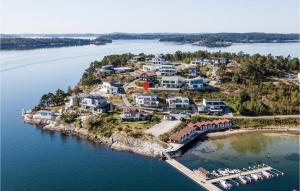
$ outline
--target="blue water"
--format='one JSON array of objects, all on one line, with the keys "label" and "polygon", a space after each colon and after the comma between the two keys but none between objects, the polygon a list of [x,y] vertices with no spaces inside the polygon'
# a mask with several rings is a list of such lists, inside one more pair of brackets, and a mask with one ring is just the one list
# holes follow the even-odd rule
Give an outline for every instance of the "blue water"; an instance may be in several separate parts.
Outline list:
[{"label": "blue water", "polygon": [[[41,190],[45,191],[62,190],[66,191],[87,190],[160,190],[166,191],[183,190],[201,190],[198,186],[169,166],[162,161],[129,153],[114,151],[104,146],[95,145],[79,138],[71,136],[64,136],[58,133],[42,131],[36,127],[23,123],[20,117],[21,108],[30,108],[36,105],[42,94],[59,88],[66,89],[69,85],[73,86],[77,83],[83,72],[92,61],[101,59],[104,55],[126,53],[172,53],[178,50],[185,51],[196,51],[200,47],[189,45],[178,45],[171,43],[162,43],[152,41],[119,41],[103,46],[88,46],[18,51],[0,51],[1,61],[1,179],[1,191],[28,191]],[[290,55],[298,56],[299,47],[291,43],[282,48],[280,44],[276,50],[271,49],[275,55]],[[271,45],[267,43],[265,48],[258,48],[257,51],[262,49],[266,52]],[[252,53],[255,48],[251,47],[242,51]],[[243,48],[238,45],[236,51]],[[229,51],[234,51],[233,46],[231,50],[225,49]]]}]

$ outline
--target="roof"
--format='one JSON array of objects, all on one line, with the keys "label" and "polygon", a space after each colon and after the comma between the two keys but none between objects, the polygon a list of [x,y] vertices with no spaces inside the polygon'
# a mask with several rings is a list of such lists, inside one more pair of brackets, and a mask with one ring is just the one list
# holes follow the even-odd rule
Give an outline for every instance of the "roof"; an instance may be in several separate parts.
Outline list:
[{"label": "roof", "polygon": [[123,112],[128,113],[138,113],[140,111],[139,108],[131,106],[124,106],[123,108]]},{"label": "roof", "polygon": [[164,76],[163,75],[162,80],[177,80],[178,81],[184,79],[180,76]]},{"label": "roof", "polygon": [[146,72],[141,74],[141,75],[145,75],[144,74],[148,76],[156,77],[157,76],[156,72],[152,71],[148,71]]},{"label": "roof", "polygon": [[216,119],[218,120],[202,121],[194,123],[188,123],[186,127],[175,133],[170,136],[171,141],[172,140],[176,140],[178,141],[183,137],[190,134],[190,133],[198,127],[202,127],[201,126],[214,124],[216,125],[230,122],[230,120],[228,119]]}]

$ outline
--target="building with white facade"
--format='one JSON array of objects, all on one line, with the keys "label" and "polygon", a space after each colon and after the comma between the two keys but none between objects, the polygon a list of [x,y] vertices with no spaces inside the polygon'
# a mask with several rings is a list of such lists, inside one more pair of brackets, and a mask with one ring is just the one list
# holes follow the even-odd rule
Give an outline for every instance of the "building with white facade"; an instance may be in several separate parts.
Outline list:
[{"label": "building with white facade", "polygon": [[173,64],[169,63],[165,64],[161,64],[159,67],[159,69],[160,75],[165,76],[172,76],[176,75],[177,71],[175,66]]},{"label": "building with white facade", "polygon": [[187,79],[185,80],[187,89],[194,90],[200,90],[204,89],[204,79],[201,77],[195,77],[197,78]]},{"label": "building with white facade", "polygon": [[33,115],[33,119],[46,120],[55,120],[58,115],[56,113],[49,111],[45,110],[41,110],[37,112]]},{"label": "building with white facade", "polygon": [[167,88],[178,88],[182,87],[182,86],[184,82],[184,78],[183,78],[180,76],[163,76],[161,80],[161,86]]},{"label": "building with white facade", "polygon": [[100,87],[101,91],[106,93],[107,94],[111,94],[115,95],[120,94],[125,94],[125,91],[122,85],[119,81],[114,81],[114,80],[110,82],[103,82],[101,86]]},{"label": "building with white facade", "polygon": [[157,95],[143,94],[138,94],[134,96],[135,100],[135,103],[138,105],[142,107],[153,107],[155,108],[159,106],[158,96]]},{"label": "building with white facade", "polygon": [[143,65],[143,69],[141,69],[145,72],[152,71],[156,71],[157,69],[158,68],[154,65],[150,64],[146,65]]},{"label": "building with white facade", "polygon": [[190,107],[189,98],[185,97],[178,96],[176,97],[171,97],[166,99],[166,101],[168,108],[173,109],[186,109]]}]

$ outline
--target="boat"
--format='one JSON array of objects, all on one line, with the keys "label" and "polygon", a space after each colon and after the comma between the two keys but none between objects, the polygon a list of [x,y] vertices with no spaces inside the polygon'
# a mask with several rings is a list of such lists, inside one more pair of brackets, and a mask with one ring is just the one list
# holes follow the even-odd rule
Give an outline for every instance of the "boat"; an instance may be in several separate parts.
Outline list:
[{"label": "boat", "polygon": [[226,181],[222,180],[221,182],[220,180],[220,184],[222,188],[227,189],[229,189],[233,186],[231,184]]},{"label": "boat", "polygon": [[241,176],[240,176],[237,178],[239,182],[243,184],[247,184],[247,181]]},{"label": "boat", "polygon": [[250,177],[255,181],[256,181],[260,178],[255,174],[250,174]]},{"label": "boat", "polygon": [[251,178],[248,176],[244,176],[244,179],[248,182],[246,183],[250,183],[251,182]]},{"label": "boat", "polygon": [[264,177],[268,179],[273,177],[272,176],[272,175],[266,171],[262,171],[263,178]]}]

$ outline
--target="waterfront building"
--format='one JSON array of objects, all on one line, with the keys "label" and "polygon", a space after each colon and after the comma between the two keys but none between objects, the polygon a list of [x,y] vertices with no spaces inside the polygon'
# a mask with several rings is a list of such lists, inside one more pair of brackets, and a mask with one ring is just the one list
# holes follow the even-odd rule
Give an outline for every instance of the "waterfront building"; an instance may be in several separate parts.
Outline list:
[{"label": "waterfront building", "polygon": [[197,133],[208,131],[213,131],[231,128],[233,127],[233,125],[231,121],[227,119],[220,119],[216,120],[208,121],[203,121],[195,123],[189,123],[186,127],[179,131],[175,133],[170,136],[170,142],[175,143],[182,144],[191,139],[194,138]]},{"label": "waterfront building", "polygon": [[55,113],[50,111],[44,110],[39,110],[41,111],[38,111],[33,115],[33,119],[46,120],[55,120],[58,115]]},{"label": "waterfront building", "polygon": [[173,109],[186,109],[190,107],[189,98],[185,97],[178,96],[174,97],[171,97],[166,99],[166,101],[168,108]]},{"label": "waterfront building", "polygon": [[159,106],[158,96],[157,95],[143,94],[138,94],[134,96],[135,102],[138,105],[142,107],[148,107],[155,108]]}]

